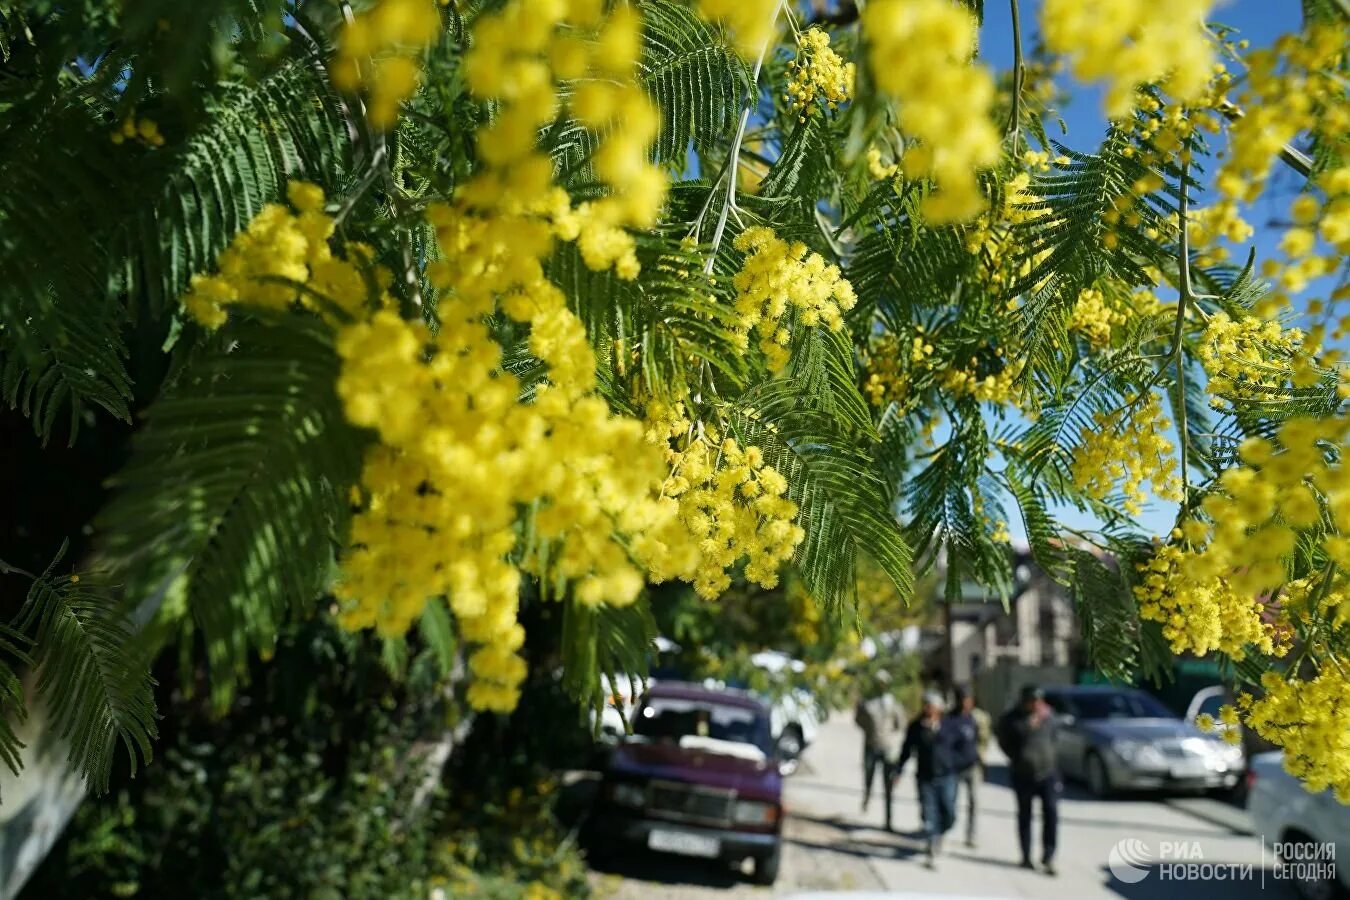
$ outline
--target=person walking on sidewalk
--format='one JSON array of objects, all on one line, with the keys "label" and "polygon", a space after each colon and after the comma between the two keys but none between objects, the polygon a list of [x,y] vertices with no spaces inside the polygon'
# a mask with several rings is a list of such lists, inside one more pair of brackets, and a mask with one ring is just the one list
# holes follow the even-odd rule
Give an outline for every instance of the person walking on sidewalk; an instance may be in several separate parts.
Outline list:
[{"label": "person walking on sidewalk", "polygon": [[999,744],[1009,759],[1012,783],[1016,798],[1018,830],[1023,868],[1032,868],[1032,802],[1039,797],[1042,817],[1041,857],[1044,870],[1049,875],[1056,874],[1054,860],[1057,844],[1057,805],[1063,782],[1057,766],[1057,729],[1041,688],[1028,685],[1022,689],[1019,703],[1001,718],[998,730]]},{"label": "person walking on sidewalk", "polygon": [[958,788],[964,786],[966,797],[966,846],[972,848],[976,847],[977,823],[977,811],[979,788],[984,779],[984,756],[992,730],[992,724],[989,714],[975,705],[973,694],[968,686],[958,685],[954,691],[955,704],[952,713],[953,718],[975,748],[975,761],[957,776]]},{"label": "person walking on sidewalk", "polygon": [[976,752],[973,735],[968,734],[956,716],[944,715],[944,699],[939,693],[931,692],[924,696],[922,712],[909,725],[895,773],[897,778],[911,756],[915,757],[918,793],[924,827],[926,864],[933,868],[941,849],[943,837],[954,825],[958,774],[975,764]]},{"label": "person walking on sidewalk", "polygon": [[898,757],[905,726],[905,709],[892,693],[890,676],[884,669],[876,673],[866,695],[859,700],[855,714],[855,721],[863,731],[863,775],[864,779],[862,807],[864,813],[868,810],[874,778],[880,772],[884,802],[884,821],[887,832],[892,830],[893,769]]}]

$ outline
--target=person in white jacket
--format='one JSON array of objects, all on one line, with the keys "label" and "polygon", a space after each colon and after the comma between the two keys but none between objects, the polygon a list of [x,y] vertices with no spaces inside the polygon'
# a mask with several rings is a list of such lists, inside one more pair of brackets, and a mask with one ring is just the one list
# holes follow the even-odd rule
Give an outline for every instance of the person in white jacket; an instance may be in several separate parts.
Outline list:
[{"label": "person in white jacket", "polygon": [[855,721],[863,731],[863,790],[862,809],[864,814],[868,809],[875,777],[880,771],[884,801],[884,823],[887,831],[892,831],[892,798],[895,766],[898,762],[907,724],[904,706],[893,696],[890,676],[884,669],[877,672],[868,690],[859,700],[855,714]]}]

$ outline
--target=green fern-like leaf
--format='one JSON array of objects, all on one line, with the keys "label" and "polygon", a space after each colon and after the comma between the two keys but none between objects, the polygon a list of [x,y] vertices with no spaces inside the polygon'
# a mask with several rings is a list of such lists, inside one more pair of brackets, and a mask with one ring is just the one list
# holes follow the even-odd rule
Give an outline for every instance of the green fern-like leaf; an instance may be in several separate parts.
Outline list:
[{"label": "green fern-like leaf", "polygon": [[110,303],[103,310],[87,309],[75,313],[61,305],[29,320],[38,349],[36,356],[27,356],[15,342],[13,331],[0,329],[0,394],[11,409],[18,409],[27,417],[44,444],[50,437],[63,409],[68,409],[68,441],[73,447],[85,407],[93,404],[122,421],[130,422],[131,383],[125,367],[126,348],[121,333],[124,317],[122,309]]},{"label": "green fern-like leaf", "polygon": [[134,651],[132,625],[105,574],[92,572],[60,577],[52,574],[66,550],[65,544],[46,571],[34,581],[14,626],[32,636],[38,675],[37,690],[47,704],[55,730],[69,745],[71,762],[97,793],[106,789],[116,746],[119,740],[128,750],[133,773],[139,760],[147,762],[152,758],[152,743],[157,734],[153,688],[147,662]]},{"label": "green fern-like leaf", "polygon": [[591,607],[568,597],[565,608],[561,642],[564,689],[587,708],[599,713],[607,702],[606,683],[613,685],[618,676],[625,676],[635,685],[645,681],[657,633],[656,624],[645,598],[627,607]]},{"label": "green fern-like leaf", "polygon": [[856,590],[856,555],[864,552],[886,573],[903,599],[912,596],[911,551],[892,509],[890,488],[878,471],[870,453],[877,440],[866,404],[858,393],[850,348],[835,333],[813,328],[797,341],[790,367],[783,377],[747,391],[739,400],[731,429],[744,444],[760,446],[767,462],[788,478],[791,498],[799,505],[798,521],[806,534],[792,561],[812,597],[835,613],[852,603]]},{"label": "green fern-like leaf", "polygon": [[363,437],[347,425],[334,389],[339,363],[328,328],[312,318],[296,315],[277,322],[240,321],[227,328],[211,347],[187,365],[175,384],[150,409],[127,466],[113,478],[114,497],[98,519],[108,557],[127,578],[135,602],[157,597],[167,584],[181,591],[204,639],[218,699],[225,700],[252,647],[269,648],[284,617],[309,607],[331,579],[334,549],[345,533],[349,509],[345,493],[357,478]]},{"label": "green fern-like leaf", "polygon": [[[27,653],[30,643],[25,635],[0,623],[0,652],[9,659],[0,659],[0,760],[17,776],[21,768],[20,752],[24,746],[14,728],[22,724],[28,715],[21,679],[12,667],[16,664],[32,666],[32,659]],[[0,562],[0,573],[7,568]]]},{"label": "green fern-like leaf", "polygon": [[734,127],[751,88],[748,69],[718,30],[699,18],[689,6],[663,0],[643,0],[641,7],[644,24],[644,50],[639,66],[639,78],[661,111],[664,120],[654,151],[658,161],[684,163],[691,143],[700,153],[710,149]]}]

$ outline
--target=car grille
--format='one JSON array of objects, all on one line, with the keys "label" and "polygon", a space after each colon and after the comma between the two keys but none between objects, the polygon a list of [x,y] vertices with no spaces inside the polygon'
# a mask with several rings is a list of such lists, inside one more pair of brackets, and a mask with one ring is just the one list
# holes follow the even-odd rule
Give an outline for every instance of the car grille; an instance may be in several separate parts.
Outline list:
[{"label": "car grille", "polygon": [[1197,754],[1186,748],[1179,740],[1168,740],[1159,742],[1162,753],[1169,758],[1178,759],[1194,756]]},{"label": "car grille", "polygon": [[734,791],[666,781],[655,781],[651,784],[648,812],[652,816],[700,824],[725,825],[730,823],[735,795]]}]

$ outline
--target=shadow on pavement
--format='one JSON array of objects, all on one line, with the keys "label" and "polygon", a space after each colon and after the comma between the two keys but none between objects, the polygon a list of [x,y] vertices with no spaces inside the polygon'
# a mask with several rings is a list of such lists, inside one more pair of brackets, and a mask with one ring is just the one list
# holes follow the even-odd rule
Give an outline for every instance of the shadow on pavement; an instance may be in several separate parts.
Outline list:
[{"label": "shadow on pavement", "polygon": [[668,885],[689,885],[702,887],[727,889],[751,881],[748,877],[727,863],[711,860],[701,860],[655,853],[641,848],[624,851],[622,856],[607,854],[599,858],[588,858],[589,865],[595,871],[628,879]]}]

